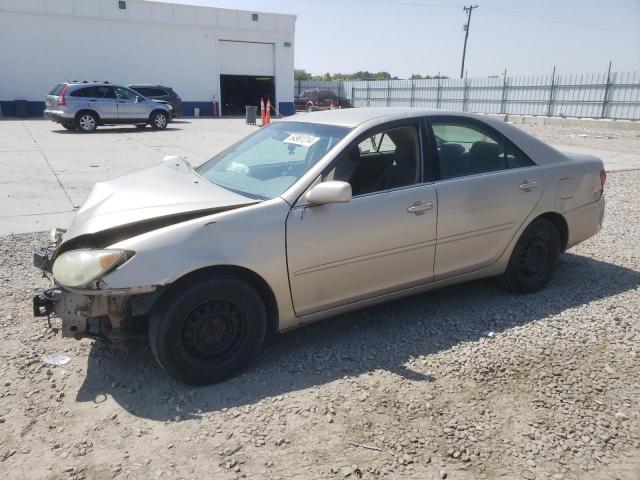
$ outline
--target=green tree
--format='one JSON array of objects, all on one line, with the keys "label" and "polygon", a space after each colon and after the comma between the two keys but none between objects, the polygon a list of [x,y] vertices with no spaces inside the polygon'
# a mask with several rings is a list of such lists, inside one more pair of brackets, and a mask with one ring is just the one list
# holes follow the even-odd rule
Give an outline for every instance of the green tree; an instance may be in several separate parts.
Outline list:
[{"label": "green tree", "polygon": [[302,81],[306,80],[310,80],[312,79],[312,75],[305,70],[303,69],[295,69],[294,72],[294,79],[297,80],[302,80]]}]

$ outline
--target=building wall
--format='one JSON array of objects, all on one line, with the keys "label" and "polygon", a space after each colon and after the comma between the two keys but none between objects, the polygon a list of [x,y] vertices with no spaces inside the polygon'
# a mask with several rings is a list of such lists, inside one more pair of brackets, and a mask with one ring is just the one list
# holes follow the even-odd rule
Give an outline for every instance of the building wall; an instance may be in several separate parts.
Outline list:
[{"label": "building wall", "polygon": [[[44,107],[43,99],[53,85],[69,80],[106,80],[118,84],[139,83],[161,84],[173,87],[181,96],[186,114],[198,105],[203,114],[211,114],[213,97],[219,102],[220,92],[217,43],[219,39],[274,43],[276,100],[284,111],[292,108],[294,95],[294,50],[295,16],[289,15],[259,13],[258,21],[252,21],[252,12],[168,4],[136,0],[126,0],[127,10],[119,10],[117,0],[0,0],[0,100],[5,115],[9,115],[15,99],[23,99],[38,103],[30,106],[33,112]],[[285,48],[285,41],[292,45]]]}]

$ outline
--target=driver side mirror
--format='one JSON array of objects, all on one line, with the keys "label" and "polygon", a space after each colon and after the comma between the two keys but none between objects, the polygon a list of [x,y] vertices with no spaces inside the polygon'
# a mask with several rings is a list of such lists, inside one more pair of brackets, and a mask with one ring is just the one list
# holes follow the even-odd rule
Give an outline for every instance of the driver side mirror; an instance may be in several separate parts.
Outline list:
[{"label": "driver side mirror", "polygon": [[318,205],[336,203],[346,203],[350,201],[352,197],[352,189],[349,183],[341,181],[328,181],[317,184],[308,191],[305,197],[306,201],[312,205]]}]

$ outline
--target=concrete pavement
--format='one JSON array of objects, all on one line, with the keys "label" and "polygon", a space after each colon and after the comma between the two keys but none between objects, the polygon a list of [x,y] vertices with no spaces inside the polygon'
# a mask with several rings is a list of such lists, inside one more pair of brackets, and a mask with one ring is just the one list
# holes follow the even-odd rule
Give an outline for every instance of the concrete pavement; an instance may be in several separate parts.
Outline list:
[{"label": "concrete pavement", "polygon": [[74,211],[81,203],[95,183],[159,163],[165,155],[183,155],[196,166],[258,128],[246,124],[241,119],[185,119],[174,121],[165,131],[154,131],[150,128],[139,130],[132,126],[104,127],[91,134],[69,132],[58,125],[46,120],[0,120],[0,235],[48,230],[56,226],[65,227],[70,223]]},{"label": "concrete pavement", "polygon": [[[184,155],[193,165],[198,165],[241,138],[256,130],[255,126],[246,125],[242,119],[221,119],[191,118],[173,122],[165,131],[138,130],[132,126],[99,128],[94,134],[81,134],[67,131],[56,124],[43,120],[1,120],[0,126],[0,235],[48,230],[56,226],[65,227],[70,223],[74,211],[82,202],[94,183],[159,163],[166,154]],[[562,151],[594,154],[603,158],[608,171],[640,169],[640,155],[638,148],[631,151],[595,150],[572,146],[554,145]]]}]

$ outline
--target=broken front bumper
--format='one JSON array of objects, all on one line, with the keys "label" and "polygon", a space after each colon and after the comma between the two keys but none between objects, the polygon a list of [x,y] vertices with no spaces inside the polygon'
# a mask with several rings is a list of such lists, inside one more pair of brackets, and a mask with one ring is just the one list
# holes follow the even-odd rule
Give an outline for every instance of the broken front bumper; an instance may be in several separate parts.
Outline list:
[{"label": "broken front bumper", "polygon": [[[124,320],[132,314],[129,301],[132,295],[137,295],[155,292],[156,286],[125,289],[70,289],[54,283],[54,286],[33,297],[33,313],[35,317],[48,317],[55,316],[60,318],[62,322],[61,331],[63,337],[72,337],[79,338],[89,336],[106,335],[119,328]],[[43,272],[51,273],[52,267],[52,255],[49,249],[41,248],[34,252],[34,266]]]}]

